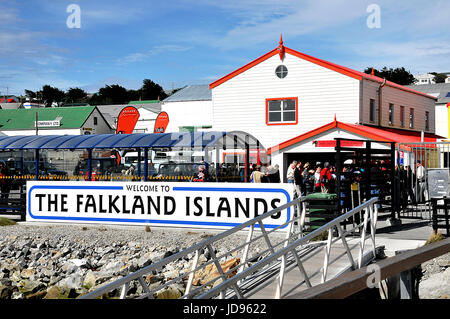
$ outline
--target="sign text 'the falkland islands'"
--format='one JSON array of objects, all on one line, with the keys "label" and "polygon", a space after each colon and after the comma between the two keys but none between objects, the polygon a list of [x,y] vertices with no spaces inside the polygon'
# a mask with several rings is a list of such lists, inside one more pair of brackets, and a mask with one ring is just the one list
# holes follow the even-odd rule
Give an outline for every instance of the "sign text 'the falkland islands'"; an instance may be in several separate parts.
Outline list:
[{"label": "sign text 'the falkland islands'", "polygon": [[[66,221],[94,223],[114,223],[118,224],[139,223],[185,227],[229,228],[233,227],[273,209],[285,204],[290,201],[290,186],[282,184],[259,184],[202,183],[118,182],[52,182],[32,181],[27,183],[28,194],[27,207],[27,221]],[[290,208],[277,213],[265,220],[265,227],[273,228],[285,223],[290,216]]]}]

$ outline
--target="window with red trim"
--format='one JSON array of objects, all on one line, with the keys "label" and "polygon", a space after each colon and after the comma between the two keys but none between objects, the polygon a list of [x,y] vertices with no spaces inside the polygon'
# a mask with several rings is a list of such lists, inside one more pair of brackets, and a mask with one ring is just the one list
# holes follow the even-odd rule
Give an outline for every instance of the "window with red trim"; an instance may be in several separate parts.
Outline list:
[{"label": "window with red trim", "polygon": [[297,124],[298,120],[298,98],[276,98],[272,99],[266,99],[266,125],[284,125]]}]

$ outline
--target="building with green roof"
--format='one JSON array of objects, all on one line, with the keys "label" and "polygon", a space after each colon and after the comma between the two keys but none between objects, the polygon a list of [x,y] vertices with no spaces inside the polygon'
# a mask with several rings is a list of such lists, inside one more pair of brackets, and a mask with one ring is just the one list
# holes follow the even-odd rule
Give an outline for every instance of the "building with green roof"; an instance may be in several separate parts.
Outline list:
[{"label": "building with green roof", "polygon": [[[77,107],[66,107],[44,108],[22,109],[10,109],[0,110],[0,130],[3,134],[11,136],[18,135],[36,135],[36,133],[40,135],[77,135],[100,134],[107,134],[112,133],[112,129],[99,110],[94,106],[81,106]],[[38,124],[36,128],[36,119]]]}]

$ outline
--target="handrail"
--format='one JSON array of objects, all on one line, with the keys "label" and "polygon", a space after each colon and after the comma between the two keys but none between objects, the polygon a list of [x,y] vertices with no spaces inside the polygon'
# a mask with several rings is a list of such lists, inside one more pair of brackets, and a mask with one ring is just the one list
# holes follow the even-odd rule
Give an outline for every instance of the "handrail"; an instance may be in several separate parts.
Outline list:
[{"label": "handrail", "polygon": [[[333,228],[337,226],[340,234],[338,239],[342,239],[344,243],[346,243],[345,236],[348,232],[344,232],[339,224],[362,210],[373,206],[377,210],[376,205],[375,205],[379,198],[372,198],[372,199],[360,205],[354,209],[331,221],[312,232],[286,246],[279,251],[264,259],[237,275],[208,291],[198,298],[209,298],[228,288],[240,280],[252,274],[255,270],[260,269],[281,257],[285,257],[286,258],[289,253],[292,253],[298,265],[302,268],[301,264],[295,249],[300,246],[308,244],[310,241],[325,231],[328,231],[327,251],[326,258],[329,254],[330,248],[332,242],[331,238]],[[324,275],[322,279],[323,283],[326,279],[326,270],[328,266],[328,260],[326,259],[323,270]],[[359,261],[358,268],[360,268],[362,264],[362,257],[364,246],[360,251],[358,261]],[[364,225],[367,225],[370,213],[365,212]],[[372,224],[376,227],[376,220],[377,212],[372,218]],[[365,242],[365,227],[361,238],[361,243]],[[281,287],[279,287],[275,297],[280,297]],[[301,271],[306,278],[308,277],[305,272],[301,268]],[[373,255],[375,258],[375,247],[373,247]],[[347,246],[346,248],[346,252],[351,254]],[[374,239],[375,232],[371,231]]]},{"label": "handrail", "polygon": [[370,267],[365,267],[345,274],[339,277],[305,291],[293,295],[288,298],[293,299],[342,299],[352,295],[368,287],[367,283],[370,276],[373,276],[373,269],[379,269],[379,275],[378,280],[381,281],[411,269],[429,260],[440,256],[450,251],[450,238],[440,241],[411,250],[402,253],[382,260],[378,262],[371,264]]},{"label": "handrail", "polygon": [[[261,221],[269,217],[304,201],[306,197],[300,197],[292,201],[277,208],[267,212],[250,220],[198,243],[166,258],[154,264],[149,265],[110,284],[101,287],[97,290],[80,297],[82,299],[96,298],[118,287],[122,286],[126,283],[157,270],[172,262],[184,257],[194,252],[199,255],[199,252],[206,247],[210,246],[214,243],[220,240],[238,232],[248,227],[252,228]],[[292,218],[291,220],[269,231],[272,232],[284,226],[288,223],[292,223]],[[191,273],[195,273],[191,269]]]},{"label": "handrail", "polygon": [[[238,298],[246,298],[242,288],[248,275],[275,261],[278,257],[282,257],[282,264],[280,269],[279,282],[275,298],[280,298],[288,254],[300,246],[309,247],[313,244],[308,242],[325,230],[329,230],[329,235],[332,234],[331,229],[337,227],[341,235],[338,239],[345,241],[345,235],[349,233],[339,229],[342,221],[366,209],[364,223],[356,226],[364,228],[363,235],[365,242],[365,230],[369,219],[376,222],[376,198],[372,199],[305,236],[303,235],[306,211],[306,197],[301,197],[233,228],[218,234],[155,263],[80,297],[80,299],[96,298],[115,290],[121,288],[120,298],[127,298],[127,293],[133,281],[141,286],[142,293],[133,298],[154,298],[154,294],[173,284],[187,279],[186,287],[183,298],[209,298],[217,294],[224,299],[228,291],[226,290],[232,289]],[[195,255],[191,269],[168,281],[154,289],[150,290],[142,277],[161,269],[166,265],[195,252]],[[248,235],[246,241],[219,256],[215,256],[214,244],[227,237],[245,229],[248,228]],[[291,219],[275,228],[268,230],[264,227],[263,220],[292,207],[297,211],[291,214]],[[194,284],[195,275],[203,271],[207,267],[212,267],[218,272],[218,276],[196,286]],[[268,248],[263,251],[249,256],[250,246],[258,241],[264,241]],[[238,254],[240,263],[225,272],[220,264],[228,260],[230,256],[237,259]],[[199,257],[204,249],[208,250],[212,259],[202,263]],[[280,240],[275,231],[287,227],[284,239]],[[302,268],[298,255],[294,253],[298,268]],[[257,236],[254,236],[256,227],[260,228]],[[331,246],[332,242],[330,235],[327,246]],[[261,259],[252,266],[250,261]],[[360,253],[359,264],[361,264],[362,253]],[[311,286],[306,278],[306,285]],[[328,260],[324,268],[328,268]],[[323,279],[326,280],[326,270]],[[362,252],[365,247],[362,243]],[[216,284],[219,279],[222,283]],[[215,282],[215,287],[210,289]],[[373,237],[375,232],[371,231]]]}]

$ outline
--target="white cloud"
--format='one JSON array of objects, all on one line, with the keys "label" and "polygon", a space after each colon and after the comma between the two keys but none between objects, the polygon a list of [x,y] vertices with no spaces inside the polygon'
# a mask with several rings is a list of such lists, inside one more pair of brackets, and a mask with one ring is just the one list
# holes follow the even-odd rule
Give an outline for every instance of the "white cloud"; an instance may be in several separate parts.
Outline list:
[{"label": "white cloud", "polygon": [[189,51],[190,47],[179,45],[168,44],[164,45],[156,46],[149,50],[142,52],[134,52],[116,60],[117,65],[124,65],[137,62],[141,62],[146,60],[153,56],[164,53],[171,52],[180,52]]},{"label": "white cloud", "polygon": [[130,22],[139,18],[142,18],[143,12],[135,7],[127,6],[120,7],[118,6],[105,5],[100,10],[98,5],[96,9],[83,6],[81,6],[81,14],[83,21],[86,21],[88,26],[94,24],[102,24],[106,23],[111,24],[126,24]]},{"label": "white cloud", "polygon": [[381,68],[385,66],[390,67],[404,67],[408,70],[413,73],[434,72],[444,71],[448,69],[450,50],[450,43],[440,40],[428,39],[430,40],[395,42],[380,41],[378,42],[365,42],[356,43],[347,47],[349,55],[358,56],[354,59],[354,63],[362,65],[356,61],[367,61],[364,68],[372,64],[374,67]]},{"label": "white cloud", "polygon": [[[258,1],[254,0],[244,1],[231,0],[233,1],[218,1],[211,5],[230,14],[236,22],[232,27],[213,39],[209,38],[207,43],[222,49],[235,49],[241,47],[247,47],[266,42],[274,42],[282,33],[285,38],[292,38],[317,32],[332,32],[335,28],[347,24],[367,15],[365,5],[359,0],[334,1],[320,0],[306,0],[272,1],[266,0]],[[196,42],[205,42],[200,36]],[[360,24],[364,26],[365,21]]]}]

